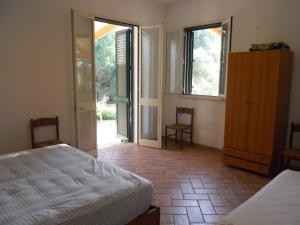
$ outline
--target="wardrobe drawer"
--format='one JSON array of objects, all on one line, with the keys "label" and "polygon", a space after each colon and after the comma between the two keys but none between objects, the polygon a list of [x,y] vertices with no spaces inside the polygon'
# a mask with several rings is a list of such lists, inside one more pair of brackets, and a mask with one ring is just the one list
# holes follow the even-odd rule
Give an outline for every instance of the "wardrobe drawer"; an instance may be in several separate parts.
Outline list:
[{"label": "wardrobe drawer", "polygon": [[271,163],[271,157],[266,156],[253,153],[241,150],[234,149],[230,148],[224,148],[224,154],[236,157],[236,158],[245,159],[245,160],[260,163],[266,165],[270,165]]},{"label": "wardrobe drawer", "polygon": [[224,164],[225,164],[236,167],[251,171],[261,174],[266,175],[270,174],[269,173],[269,168],[268,166],[259,164],[236,158],[227,155],[223,155],[222,159]]}]

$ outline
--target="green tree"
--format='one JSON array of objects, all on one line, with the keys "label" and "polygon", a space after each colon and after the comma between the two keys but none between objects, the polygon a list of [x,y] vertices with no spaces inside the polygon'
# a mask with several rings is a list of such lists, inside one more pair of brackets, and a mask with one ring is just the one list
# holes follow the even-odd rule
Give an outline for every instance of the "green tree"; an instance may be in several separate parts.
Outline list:
[{"label": "green tree", "polygon": [[95,42],[95,56],[96,72],[96,76],[97,100],[100,101],[105,99],[103,98],[107,98],[113,100],[116,95],[116,62],[115,39],[115,31],[112,30],[102,37]]},{"label": "green tree", "polygon": [[193,94],[208,95],[217,95],[218,93],[219,76],[220,64],[221,42],[221,35],[212,29],[205,29],[203,30],[198,30],[194,32],[193,66],[193,70],[192,91]]}]

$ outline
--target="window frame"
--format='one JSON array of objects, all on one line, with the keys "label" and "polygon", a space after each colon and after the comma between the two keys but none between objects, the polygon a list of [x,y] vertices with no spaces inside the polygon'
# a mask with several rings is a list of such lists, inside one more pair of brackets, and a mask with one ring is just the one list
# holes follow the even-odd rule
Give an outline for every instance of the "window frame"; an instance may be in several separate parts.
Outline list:
[{"label": "window frame", "polygon": [[[231,49],[231,40],[232,20],[231,16],[230,19],[223,22],[219,22],[196,26],[184,28],[184,64],[183,95],[190,96],[196,96],[212,98],[220,97],[224,97],[226,93],[227,66],[227,62],[228,54],[226,57],[225,64],[221,62],[224,60],[224,56],[223,52],[225,48],[227,52],[229,53]],[[221,28],[222,30],[221,44],[220,61],[219,86],[218,84],[218,95],[208,95],[192,94],[192,90],[193,68],[193,51],[194,41],[193,32],[199,30],[209,29],[212,28]],[[223,31],[223,25],[228,23],[229,29],[229,34],[227,34],[227,42],[224,42]],[[222,44],[227,44],[224,48]]]}]

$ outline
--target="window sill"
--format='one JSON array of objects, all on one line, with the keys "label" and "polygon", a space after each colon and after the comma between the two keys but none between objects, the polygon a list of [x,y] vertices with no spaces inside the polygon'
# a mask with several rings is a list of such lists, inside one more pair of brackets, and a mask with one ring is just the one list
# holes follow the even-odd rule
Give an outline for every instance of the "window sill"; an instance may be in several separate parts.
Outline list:
[{"label": "window sill", "polygon": [[189,99],[201,100],[216,101],[226,101],[226,97],[224,96],[210,96],[194,95],[187,95],[179,93],[173,92],[164,92],[164,95],[171,95],[176,96],[180,98]]},{"label": "window sill", "polygon": [[181,93],[180,98],[192,99],[199,100],[217,101],[226,101],[226,97],[224,96],[210,96],[194,95],[186,95],[182,94]]},{"label": "window sill", "polygon": [[183,94],[179,93],[181,92],[164,92],[164,95],[178,95],[178,96]]}]

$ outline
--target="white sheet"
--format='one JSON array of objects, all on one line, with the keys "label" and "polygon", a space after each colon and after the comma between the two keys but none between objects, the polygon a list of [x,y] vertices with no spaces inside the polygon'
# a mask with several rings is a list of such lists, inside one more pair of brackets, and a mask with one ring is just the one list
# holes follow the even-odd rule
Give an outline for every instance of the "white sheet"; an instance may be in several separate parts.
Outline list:
[{"label": "white sheet", "polygon": [[122,225],[127,223],[147,210],[151,204],[153,189],[151,182],[128,171],[101,161],[97,161],[92,157],[76,149],[66,145],[57,145],[55,146],[21,152],[14,154],[9,154],[0,156],[0,225],[52,225],[56,224],[63,225]]},{"label": "white sheet", "polygon": [[300,172],[285,170],[276,177],[252,197],[224,218],[220,225],[265,225],[300,225]]}]

